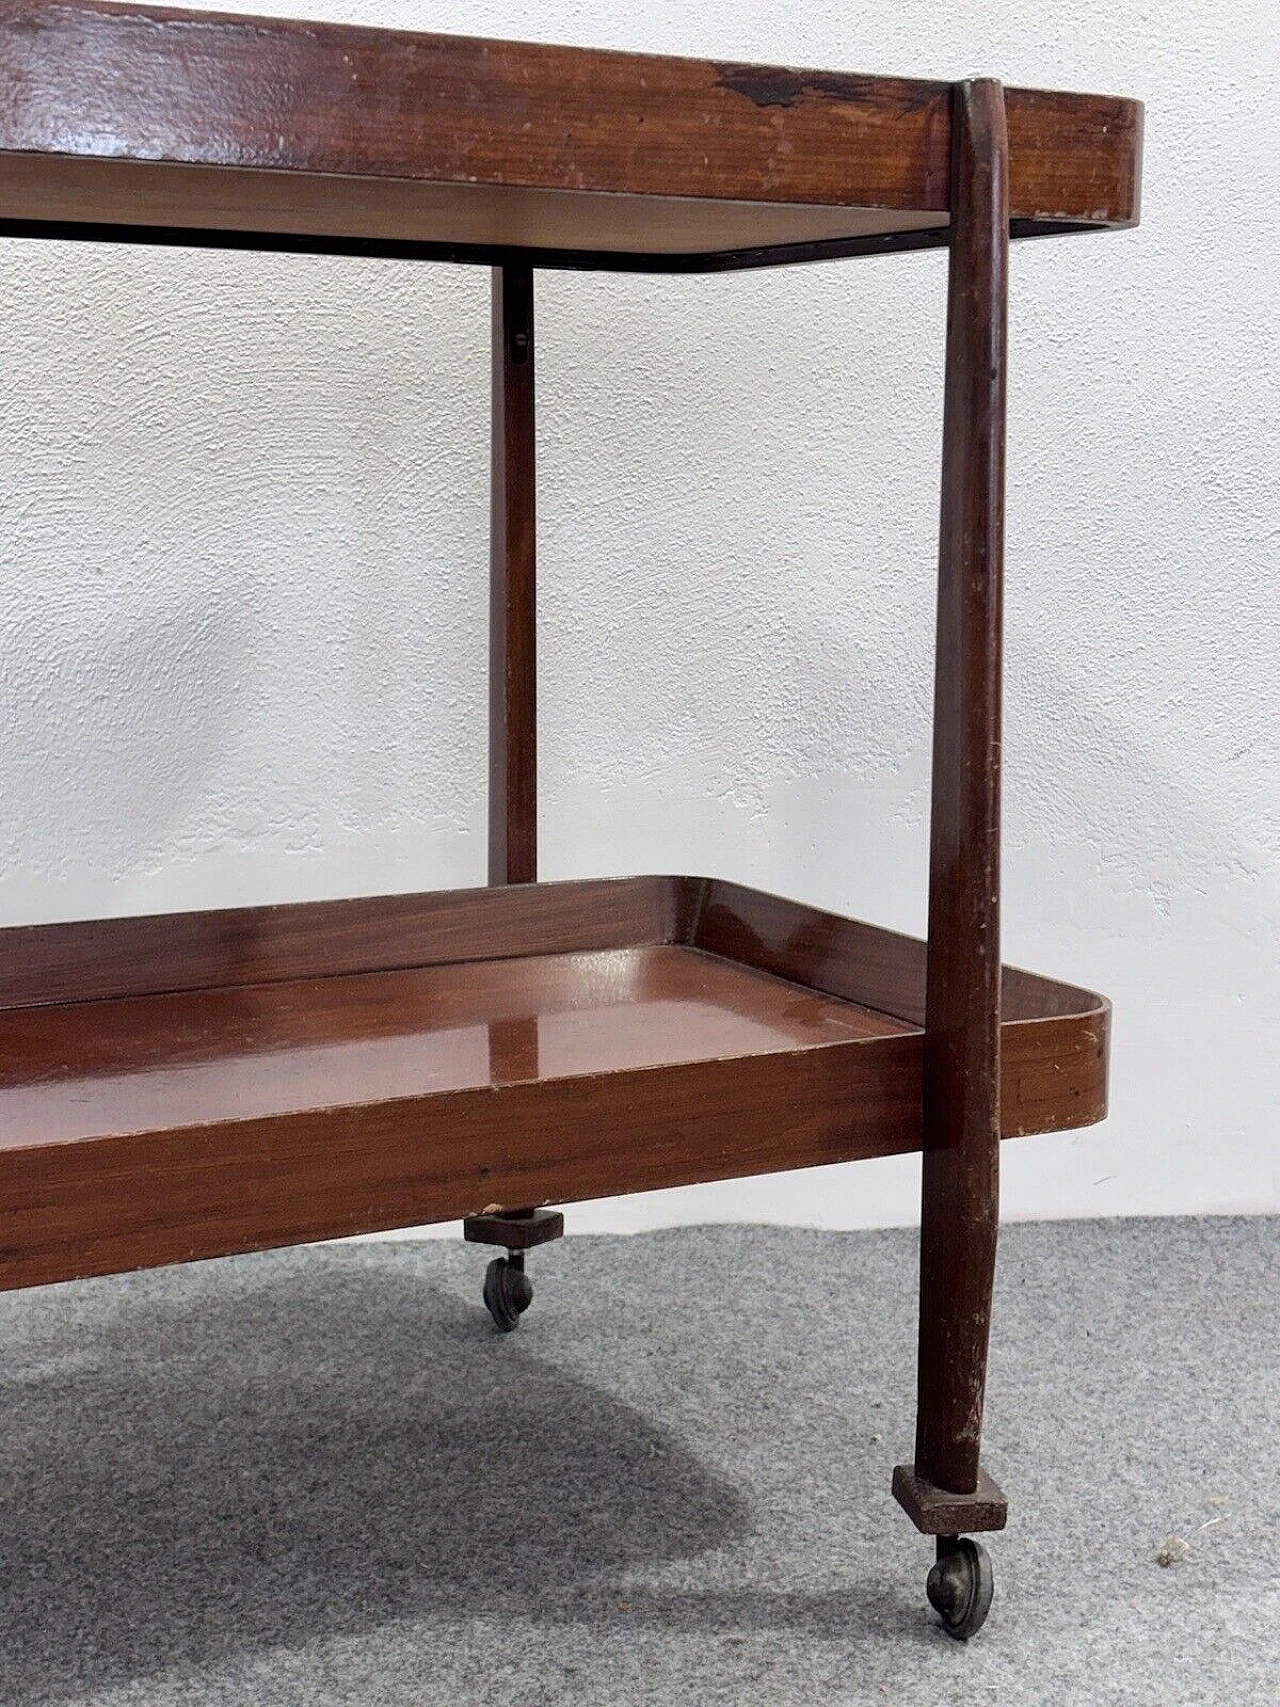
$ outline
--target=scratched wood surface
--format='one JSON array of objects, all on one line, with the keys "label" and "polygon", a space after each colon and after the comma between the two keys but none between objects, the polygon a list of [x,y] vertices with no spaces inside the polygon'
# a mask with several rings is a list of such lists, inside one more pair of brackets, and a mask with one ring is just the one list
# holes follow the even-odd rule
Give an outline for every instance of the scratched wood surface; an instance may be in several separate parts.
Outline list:
[{"label": "scratched wood surface", "polygon": [[[950,86],[943,82],[682,59],[78,0],[0,0],[0,223],[157,233],[274,234],[283,241],[450,245],[465,259],[510,249],[587,264],[641,257],[678,267],[719,256],[751,265],[760,253],[837,245],[836,252],[943,241],[950,208]],[[1138,216],[1142,108],[1125,98],[1010,89],[1011,215],[1018,232],[1134,224]]]},{"label": "scratched wood surface", "polygon": [[913,1462],[895,1470],[894,1491],[917,1525],[955,1524],[944,1533],[1003,1526],[1004,1496],[982,1471],[980,1454],[999,1213],[999,1143],[1002,1120],[1000,858],[1009,154],[1004,93],[998,81],[983,79],[958,85],[955,102],[933,731],[930,876],[925,1019],[917,1425]]}]

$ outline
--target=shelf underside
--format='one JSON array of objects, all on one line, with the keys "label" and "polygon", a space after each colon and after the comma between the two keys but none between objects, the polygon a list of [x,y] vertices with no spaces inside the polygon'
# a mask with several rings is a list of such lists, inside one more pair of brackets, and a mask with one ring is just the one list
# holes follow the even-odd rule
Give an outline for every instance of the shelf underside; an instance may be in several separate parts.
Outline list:
[{"label": "shelf underside", "polygon": [[[545,264],[692,269],[919,246],[944,240],[950,201],[950,85],[939,82],[763,67],[279,20],[247,19],[86,0],[0,0],[0,232],[285,248],[453,253],[461,260],[523,252]],[[1012,89],[1006,92],[1010,147],[1010,213],[1015,236],[1137,222],[1142,113],[1138,103],[1110,97]]]},{"label": "shelf underside", "polygon": [[[922,948],[916,942],[730,885],[685,878],[640,878],[11,930],[0,938],[0,1286],[13,1286],[454,1217],[898,1152],[920,1147]],[[1104,1113],[1108,1007],[1090,994],[1011,970],[1005,976],[1003,1127],[1006,1135],[1084,1125]]]}]

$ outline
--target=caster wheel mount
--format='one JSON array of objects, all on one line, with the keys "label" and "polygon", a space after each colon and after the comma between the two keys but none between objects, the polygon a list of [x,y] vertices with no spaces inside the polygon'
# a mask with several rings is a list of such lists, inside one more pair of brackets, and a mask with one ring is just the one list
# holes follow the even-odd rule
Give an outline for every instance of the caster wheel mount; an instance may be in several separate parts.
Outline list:
[{"label": "caster wheel mount", "polygon": [[466,1217],[463,1223],[464,1237],[469,1242],[504,1247],[507,1255],[490,1260],[485,1275],[482,1299],[496,1327],[503,1333],[512,1331],[532,1302],[533,1286],[525,1271],[526,1251],[561,1237],[564,1230],[564,1217],[561,1212],[545,1208],[509,1210],[494,1205],[483,1212]]},{"label": "caster wheel mount", "polygon": [[509,1256],[494,1258],[487,1266],[483,1290],[484,1302],[497,1328],[503,1332],[510,1332],[517,1327],[520,1317],[533,1301],[533,1286],[524,1269],[523,1252],[512,1252]]},{"label": "caster wheel mount", "polygon": [[967,1641],[980,1630],[987,1618],[993,1598],[994,1582],[990,1558],[985,1548],[972,1538],[939,1536],[937,1546],[937,1560],[927,1576],[926,1593],[947,1634],[957,1640]]}]

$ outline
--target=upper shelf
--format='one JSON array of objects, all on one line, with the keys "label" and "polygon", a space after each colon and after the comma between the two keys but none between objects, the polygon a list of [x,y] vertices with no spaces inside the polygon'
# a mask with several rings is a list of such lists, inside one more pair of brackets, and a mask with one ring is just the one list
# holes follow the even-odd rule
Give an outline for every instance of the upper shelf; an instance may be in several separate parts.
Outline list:
[{"label": "upper shelf", "polygon": [[[0,0],[0,230],[18,233],[352,252],[419,253],[483,260],[519,249],[541,264],[691,270],[921,246],[944,241],[949,199],[950,84],[742,65],[74,0]],[[1138,214],[1142,106],[1120,98],[1007,89],[1013,235],[1135,224]]]}]

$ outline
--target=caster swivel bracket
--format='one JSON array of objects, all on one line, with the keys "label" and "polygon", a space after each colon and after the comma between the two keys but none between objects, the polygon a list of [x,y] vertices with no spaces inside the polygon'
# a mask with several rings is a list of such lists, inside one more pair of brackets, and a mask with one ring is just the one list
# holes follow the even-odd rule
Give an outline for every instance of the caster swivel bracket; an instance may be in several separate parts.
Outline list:
[{"label": "caster swivel bracket", "polygon": [[504,1333],[512,1331],[532,1302],[533,1286],[525,1271],[525,1253],[531,1248],[561,1237],[564,1230],[564,1218],[562,1212],[546,1209],[491,1211],[464,1219],[464,1237],[467,1241],[505,1247],[507,1256],[494,1258],[487,1267],[483,1292],[484,1302],[497,1328]]}]

